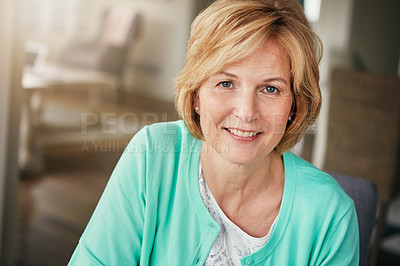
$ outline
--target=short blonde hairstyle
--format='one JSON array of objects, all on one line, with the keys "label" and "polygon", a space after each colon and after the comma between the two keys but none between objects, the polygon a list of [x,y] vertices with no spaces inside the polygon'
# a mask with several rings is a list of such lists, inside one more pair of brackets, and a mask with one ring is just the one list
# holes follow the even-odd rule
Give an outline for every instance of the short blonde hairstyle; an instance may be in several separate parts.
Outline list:
[{"label": "short blonde hairstyle", "polygon": [[319,113],[321,102],[321,94],[319,86],[319,72],[318,67],[322,54],[322,44],[317,35],[311,30],[300,4],[293,0],[218,0],[197,16],[192,25],[190,38],[184,67],[175,79],[176,91],[176,108],[178,113],[183,119],[194,137],[200,139],[204,139],[200,124],[200,119],[193,106],[200,87],[207,78],[219,72],[224,66],[237,61],[251,54],[264,44],[269,39],[274,39],[286,51],[290,61],[291,79],[291,87],[293,95],[292,119],[288,124],[284,134],[276,149],[281,154],[295,145],[305,133],[309,126],[314,123]]}]

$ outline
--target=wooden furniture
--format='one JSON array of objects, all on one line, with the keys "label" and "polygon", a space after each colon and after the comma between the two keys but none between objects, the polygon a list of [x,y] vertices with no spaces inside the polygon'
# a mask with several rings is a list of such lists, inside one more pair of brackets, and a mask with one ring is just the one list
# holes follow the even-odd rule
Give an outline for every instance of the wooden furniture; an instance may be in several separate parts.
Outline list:
[{"label": "wooden furniture", "polygon": [[57,62],[47,62],[46,58],[49,48],[46,44],[28,42],[25,47],[27,58],[27,64],[24,70],[22,82],[25,96],[21,129],[21,139],[19,164],[21,169],[37,171],[43,168],[40,152],[36,152],[35,141],[37,132],[36,128],[41,122],[41,111],[44,107],[42,94],[50,92],[57,94],[60,100],[64,97],[63,93],[74,90],[79,90],[88,95],[88,101],[84,103],[84,108],[89,108],[90,112],[99,113],[101,109],[99,98],[102,89],[107,88],[115,89],[116,94],[121,97],[124,82],[123,77],[125,66],[128,60],[130,50],[137,39],[141,21],[140,15],[132,5],[115,5],[105,11],[104,15],[99,28],[99,32],[96,39],[89,43],[81,43],[77,42],[71,43]]},{"label": "wooden furniture", "polygon": [[[31,172],[39,171],[43,169],[43,164],[40,153],[36,146],[37,132],[37,128],[41,123],[41,113],[45,105],[42,101],[42,95],[47,92],[54,92],[62,95],[61,91],[69,91],[74,89],[84,91],[88,94],[88,101],[86,107],[90,112],[99,113],[101,110],[100,101],[100,97],[102,89],[112,89],[116,87],[116,81],[115,76],[102,72],[84,69],[72,68],[60,65],[52,64],[47,64],[39,69],[25,68],[23,73],[22,84],[24,91],[24,99],[22,108],[20,145],[19,158],[19,165],[21,170]],[[35,97],[40,100],[37,103],[33,101]]]},{"label": "wooden furniture", "polygon": [[376,73],[360,72],[353,70],[337,69],[332,72],[330,87],[330,99],[328,129],[328,140],[323,170],[367,179],[376,184],[378,191],[379,204],[377,220],[370,255],[370,262],[373,266],[379,249],[380,240],[385,223],[388,207],[398,190],[395,186],[399,183],[400,127],[400,79],[394,76]]}]

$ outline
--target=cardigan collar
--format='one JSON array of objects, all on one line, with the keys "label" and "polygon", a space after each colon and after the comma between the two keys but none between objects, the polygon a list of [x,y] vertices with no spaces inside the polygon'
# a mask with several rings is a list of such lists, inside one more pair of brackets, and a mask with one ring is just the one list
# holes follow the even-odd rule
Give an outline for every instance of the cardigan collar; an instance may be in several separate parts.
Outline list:
[{"label": "cardigan collar", "polygon": [[[272,232],[271,237],[267,244],[258,251],[247,257],[242,258],[241,261],[244,262],[251,258],[255,264],[262,262],[264,260],[272,253],[282,237],[288,224],[292,210],[295,190],[297,173],[293,156],[293,154],[289,152],[285,152],[283,156],[285,175],[285,179],[284,190],[280,210],[276,220],[276,224]],[[216,237],[220,230],[220,226],[218,224],[212,217],[208,211],[202,200],[199,187],[198,178],[201,146],[202,146],[203,141],[199,140],[193,138],[190,149],[188,160],[187,170],[188,184],[188,192],[192,205],[196,212],[199,220],[204,227],[202,231],[212,232],[216,239]]]}]

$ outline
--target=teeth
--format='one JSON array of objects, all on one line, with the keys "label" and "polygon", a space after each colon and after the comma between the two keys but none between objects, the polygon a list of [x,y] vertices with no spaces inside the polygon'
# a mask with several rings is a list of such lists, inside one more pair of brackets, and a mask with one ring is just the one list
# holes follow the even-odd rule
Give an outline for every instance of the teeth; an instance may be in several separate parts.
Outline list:
[{"label": "teeth", "polygon": [[228,129],[231,133],[237,136],[242,137],[252,137],[256,135],[258,133],[256,132],[250,132],[246,131],[246,132],[240,130],[234,129]]}]

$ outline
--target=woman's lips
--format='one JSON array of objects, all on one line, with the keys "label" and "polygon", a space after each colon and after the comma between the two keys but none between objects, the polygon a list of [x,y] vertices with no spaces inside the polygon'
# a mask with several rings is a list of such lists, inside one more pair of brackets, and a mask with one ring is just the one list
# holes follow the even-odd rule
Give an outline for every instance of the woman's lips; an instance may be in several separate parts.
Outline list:
[{"label": "woman's lips", "polygon": [[252,139],[256,137],[261,134],[262,134],[262,132],[254,131],[246,131],[238,129],[230,128],[223,128],[227,131],[232,135],[239,138],[244,139]]}]

